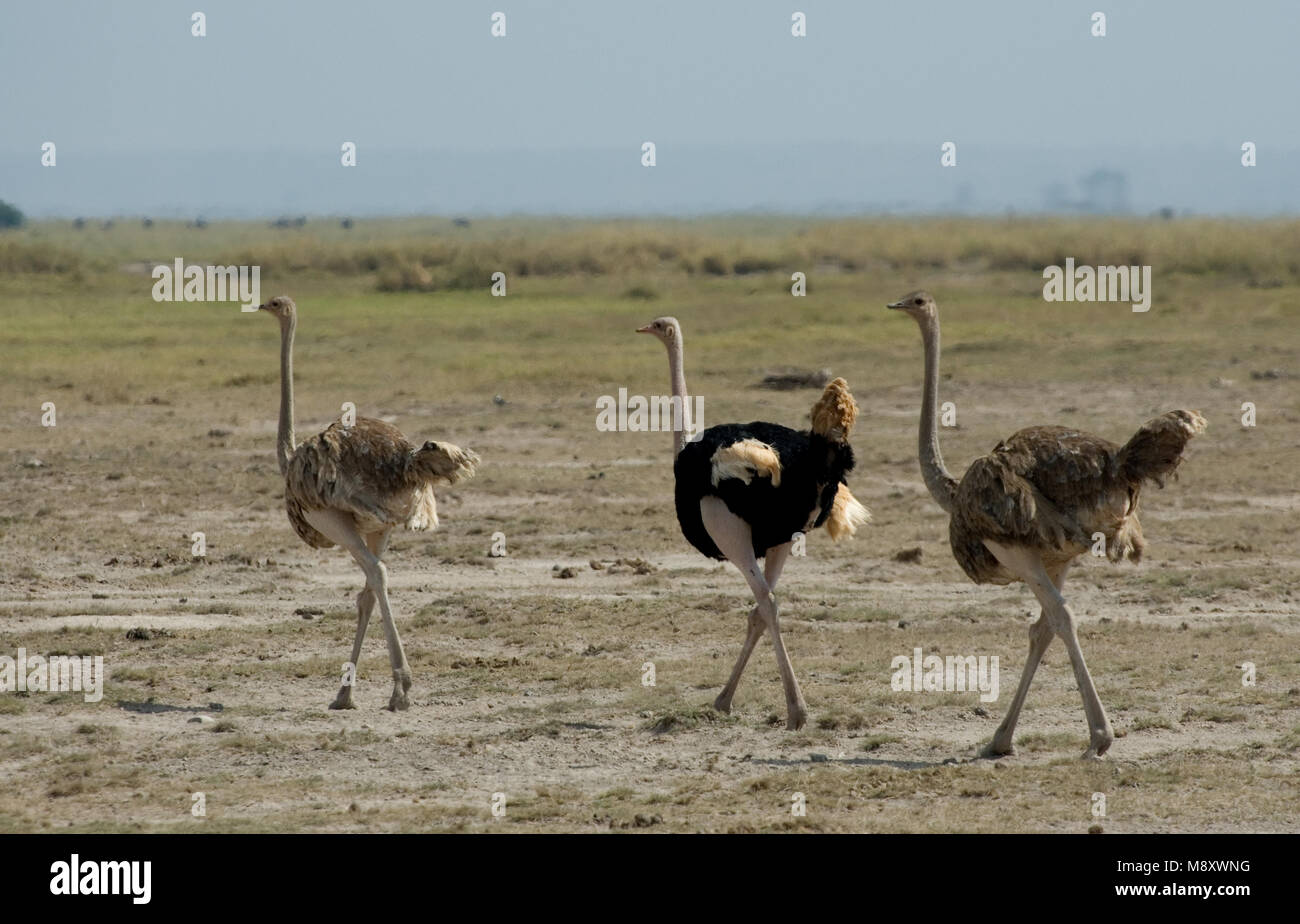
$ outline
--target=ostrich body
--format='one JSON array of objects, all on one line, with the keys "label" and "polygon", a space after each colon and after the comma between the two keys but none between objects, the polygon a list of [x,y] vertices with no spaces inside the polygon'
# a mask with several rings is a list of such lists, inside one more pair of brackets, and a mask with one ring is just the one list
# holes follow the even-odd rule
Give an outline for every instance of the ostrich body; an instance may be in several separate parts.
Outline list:
[{"label": "ostrich body", "polygon": [[800,729],[807,719],[807,708],[781,637],[774,590],[790,551],[794,536],[825,524],[833,539],[850,536],[870,518],[867,510],[851,496],[844,481],[855,462],[847,441],[858,410],[843,378],[830,383],[812,412],[812,429],[804,432],[768,422],[715,425],[688,442],[684,434],[691,429],[684,374],[681,326],[675,318],[663,317],[637,331],[655,335],[668,349],[672,392],[687,416],[674,431],[675,507],[684,536],[699,552],[713,559],[731,561],[747,579],[757,603],[749,615],[747,637],[728,681],[714,703],[714,709],[729,713],[732,699],[754,646],[765,630],[770,633],[786,697],[788,730]]},{"label": "ostrich body", "polygon": [[918,290],[886,307],[908,313],[919,324],[924,342],[925,374],[919,433],[919,462],[928,491],[950,517],[949,536],[954,557],[975,583],[1005,584],[1020,581],[1029,586],[1042,606],[1039,618],[1030,628],[1030,652],[1015,695],[985,754],[1014,754],[1013,732],[1036,669],[1053,636],[1059,636],[1066,646],[1083,701],[1091,739],[1085,757],[1102,757],[1115,737],[1079,647],[1075,618],[1061,593],[1067,571],[1075,558],[1090,551],[1096,534],[1103,534],[1109,559],[1139,561],[1145,548],[1137,511],[1140,490],[1146,480],[1162,485],[1178,468],[1186,442],[1206,428],[1206,421],[1197,411],[1175,410],[1150,420],[1123,446],[1062,426],[1037,426],[1020,430],[970,465],[960,481],[948,473],[938,449],[937,415],[940,341],[937,305],[927,293]]},{"label": "ostrich body", "polygon": [[[258,307],[276,317],[281,327],[281,401],[277,441],[277,460],[284,479],[287,515],[299,538],[314,548],[342,547],[352,554],[365,575],[366,585],[357,597],[358,625],[350,662],[355,671],[374,604],[379,604],[394,681],[389,710],[408,709],[411,674],[392,615],[387,592],[387,570],[382,560],[392,531],[401,525],[413,530],[431,530],[438,525],[433,487],[472,477],[479,460],[475,454],[446,443],[427,442],[417,450],[398,429],[382,421],[359,417],[347,428],[339,420],[300,445],[295,445],[292,355],[297,309],[292,299],[282,295]],[[330,709],[353,709],[352,684],[346,679]]]}]

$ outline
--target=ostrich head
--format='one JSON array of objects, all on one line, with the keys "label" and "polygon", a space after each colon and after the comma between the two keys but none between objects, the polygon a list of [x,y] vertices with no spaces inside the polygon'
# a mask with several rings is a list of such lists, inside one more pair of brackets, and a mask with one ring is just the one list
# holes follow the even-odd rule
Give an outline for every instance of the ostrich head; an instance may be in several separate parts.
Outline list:
[{"label": "ostrich head", "polygon": [[296,317],[296,306],[293,300],[287,296],[278,296],[258,306],[258,310],[263,310],[275,316],[283,322]]},{"label": "ostrich head", "polygon": [[888,304],[886,308],[904,311],[919,322],[937,317],[937,306],[932,297],[925,290],[918,290],[908,294],[895,302]]},{"label": "ostrich head", "polygon": [[676,344],[680,344],[681,340],[680,324],[675,317],[661,317],[656,319],[649,324],[637,329],[636,332],[654,335],[670,349]]}]

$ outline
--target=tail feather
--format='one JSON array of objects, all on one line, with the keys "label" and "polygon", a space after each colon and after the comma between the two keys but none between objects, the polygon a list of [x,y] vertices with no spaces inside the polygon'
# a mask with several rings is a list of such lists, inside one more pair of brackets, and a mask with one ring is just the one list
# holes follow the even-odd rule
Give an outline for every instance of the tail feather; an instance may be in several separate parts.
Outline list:
[{"label": "tail feather", "polygon": [[844,378],[835,378],[826,387],[821,397],[811,410],[812,431],[835,443],[847,443],[859,409]]},{"label": "tail feather", "polygon": [[1147,421],[1121,449],[1118,460],[1123,477],[1134,486],[1147,479],[1163,487],[1166,478],[1173,476],[1182,460],[1182,453],[1188,441],[1206,429],[1207,421],[1197,411],[1175,410]]},{"label": "tail feather", "polygon": [[479,457],[472,451],[463,449],[450,443],[429,441],[412,454],[412,464],[411,471],[418,482],[453,484],[473,477],[480,462]]},{"label": "tail feather", "polygon": [[852,495],[846,485],[841,483],[838,487],[826,525],[827,530],[833,541],[838,541],[842,538],[852,538],[856,533],[857,529],[871,520],[870,511]]}]

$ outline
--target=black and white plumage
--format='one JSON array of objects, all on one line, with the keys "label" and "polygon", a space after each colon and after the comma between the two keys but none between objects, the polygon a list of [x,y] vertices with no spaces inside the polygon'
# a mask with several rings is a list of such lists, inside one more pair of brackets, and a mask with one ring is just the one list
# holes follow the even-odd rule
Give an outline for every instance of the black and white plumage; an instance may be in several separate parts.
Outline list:
[{"label": "black and white plumage", "polygon": [[797,534],[825,524],[833,540],[852,535],[869,519],[869,511],[850,494],[845,479],[855,463],[848,440],[858,409],[843,378],[830,382],[811,412],[811,428],[805,432],[768,422],[715,425],[688,442],[685,434],[692,431],[685,382],[681,328],[677,319],[664,316],[637,331],[657,336],[668,349],[673,402],[685,412],[674,430],[675,507],[683,533],[693,546],[709,558],[731,561],[744,575],[755,598],[745,642],[728,682],[713,704],[716,710],[727,712],[751,652],[764,631],[770,633],[787,702],[787,729],[796,730],[806,722],[807,708],[781,637],[774,590]]},{"label": "black and white plumage", "polygon": [[[686,443],[674,462],[676,512],[684,536],[699,552],[718,561],[726,558],[704,527],[699,506],[703,496],[717,496],[728,509],[751,527],[754,556],[762,559],[770,548],[790,542],[797,532],[807,532],[826,523],[831,514],[836,495],[854,465],[852,448],[846,443],[835,443],[819,434],[761,421],[744,424],[725,424],[706,429],[697,440]],[[775,456],[775,473],[766,465],[765,449]],[[728,468],[728,455],[740,459]],[[751,462],[756,451],[760,457]]]}]

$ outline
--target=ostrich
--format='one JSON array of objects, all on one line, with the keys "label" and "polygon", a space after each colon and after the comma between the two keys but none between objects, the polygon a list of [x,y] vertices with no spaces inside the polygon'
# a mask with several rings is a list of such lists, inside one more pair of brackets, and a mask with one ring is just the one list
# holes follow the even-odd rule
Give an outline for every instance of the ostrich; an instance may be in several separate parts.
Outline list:
[{"label": "ostrich", "polygon": [[916,291],[886,306],[909,314],[920,326],[924,344],[924,383],[919,432],[919,463],[928,492],[950,517],[949,536],[953,554],[965,573],[976,583],[1026,583],[1041,605],[1040,617],[1030,628],[1030,652],[1011,705],[984,752],[988,757],[1014,753],[1013,732],[1037,666],[1055,634],[1065,643],[1081,695],[1091,738],[1084,758],[1101,758],[1113,742],[1113,733],[1079,647],[1075,618],[1061,593],[1067,571],[1075,558],[1089,551],[1100,533],[1111,562],[1139,561],[1145,546],[1136,508],[1144,480],[1160,485],[1178,469],[1186,443],[1206,428],[1206,420],[1195,411],[1175,410],[1147,421],[1123,447],[1063,426],[1035,426],[1018,431],[971,464],[959,482],[948,472],[940,455],[936,420],[940,333],[937,305],[925,291]]},{"label": "ostrich", "polygon": [[[390,608],[387,590],[387,570],[382,560],[392,531],[401,524],[412,530],[428,530],[437,527],[434,485],[455,483],[473,476],[479,460],[474,453],[447,443],[427,442],[417,450],[398,429],[380,420],[358,417],[351,427],[336,421],[316,436],[295,447],[292,354],[297,308],[291,298],[281,295],[258,307],[276,317],[281,327],[281,398],[277,442],[277,460],[284,479],[287,515],[297,535],[313,549],[340,546],[350,552],[365,574],[365,587],[356,598],[358,623],[350,664],[355,670],[374,603],[379,603],[394,682],[388,710],[407,710],[411,675]],[[330,709],[353,709],[351,677],[345,679]]]},{"label": "ostrich", "polygon": [[797,730],[805,724],[808,711],[779,631],[778,608],[773,592],[791,549],[794,534],[826,524],[833,541],[852,534],[869,520],[869,512],[849,493],[844,479],[855,463],[848,440],[858,409],[842,377],[830,382],[811,413],[812,431],[798,431],[768,422],[714,425],[687,442],[686,433],[692,430],[684,375],[682,325],[673,317],[661,317],[636,332],[655,335],[668,349],[673,405],[681,408],[682,418],[673,425],[676,512],[683,534],[694,547],[709,558],[733,562],[747,580],[757,603],[749,615],[747,636],[727,684],[713,703],[716,710],[727,713],[751,652],[765,629],[770,633],[786,697],[788,730]]}]

